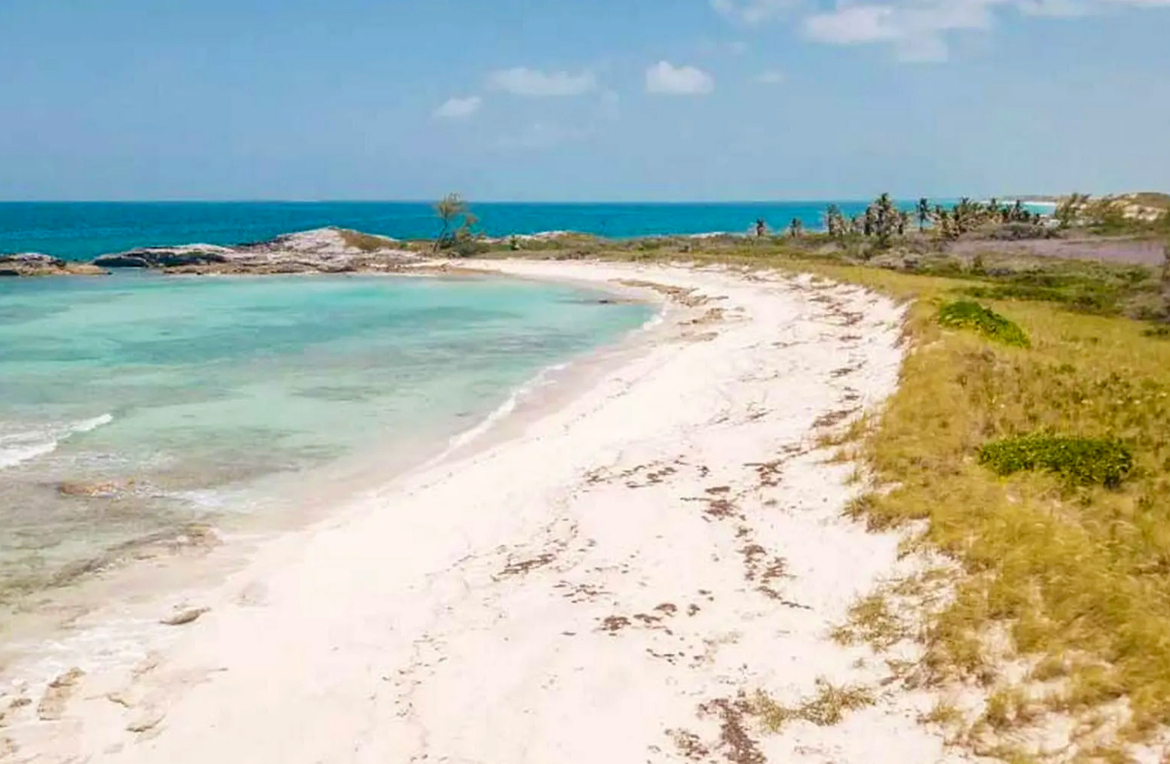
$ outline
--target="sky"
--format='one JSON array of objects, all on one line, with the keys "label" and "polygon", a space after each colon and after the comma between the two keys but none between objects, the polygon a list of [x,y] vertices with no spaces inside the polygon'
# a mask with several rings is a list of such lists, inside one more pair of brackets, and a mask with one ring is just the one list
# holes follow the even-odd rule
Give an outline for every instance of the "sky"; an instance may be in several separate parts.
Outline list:
[{"label": "sky", "polygon": [[1170,0],[29,0],[0,0],[0,200],[432,199],[454,190],[475,201],[693,201],[857,199],[888,191],[901,198],[1170,189]]}]

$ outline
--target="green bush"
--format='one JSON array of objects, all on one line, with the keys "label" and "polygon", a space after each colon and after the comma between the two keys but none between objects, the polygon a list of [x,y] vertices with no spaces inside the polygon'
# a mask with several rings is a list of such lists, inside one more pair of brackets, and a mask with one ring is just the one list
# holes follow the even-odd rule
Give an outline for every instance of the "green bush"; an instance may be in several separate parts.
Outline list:
[{"label": "green bush", "polygon": [[1021,347],[1030,347],[1029,337],[1018,325],[995,312],[976,303],[968,301],[959,301],[946,304],[940,310],[938,319],[940,324],[946,327],[974,329],[989,338],[1006,344]]},{"label": "green bush", "polygon": [[1071,483],[1082,485],[1099,484],[1115,488],[1132,469],[1133,457],[1129,449],[1118,441],[1033,434],[1022,437],[997,441],[984,445],[979,451],[979,462],[1002,476],[1025,470],[1044,470],[1059,474]]}]

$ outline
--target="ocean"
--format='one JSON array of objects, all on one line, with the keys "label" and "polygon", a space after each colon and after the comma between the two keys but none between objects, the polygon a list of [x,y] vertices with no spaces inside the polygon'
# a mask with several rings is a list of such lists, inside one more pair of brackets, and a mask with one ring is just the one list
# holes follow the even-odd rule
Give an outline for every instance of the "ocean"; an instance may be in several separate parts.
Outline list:
[{"label": "ocean", "polygon": [[0,280],[0,595],[39,590],[111,553],[126,553],[144,540],[169,538],[194,522],[223,527],[273,528],[308,510],[315,497],[339,498],[384,484],[397,473],[469,440],[555,378],[556,370],[603,346],[611,345],[653,317],[651,306],[605,299],[601,293],[570,286],[509,279],[363,276],[179,277],[133,272],[107,276]]},{"label": "ocean", "polygon": [[[0,203],[0,252],[39,252],[71,260],[88,260],[97,256],[138,247],[200,243],[228,245],[266,240],[281,234],[333,225],[403,239],[433,238],[440,231],[430,203],[421,202],[65,203]],[[617,238],[675,234],[682,235],[718,232],[745,233],[762,217],[771,229],[784,229],[795,217],[809,230],[820,229],[827,201],[798,202],[677,203],[473,203],[470,208],[479,217],[481,230],[491,237],[554,231],[573,231]],[[863,213],[865,201],[837,201],[846,216]]]}]

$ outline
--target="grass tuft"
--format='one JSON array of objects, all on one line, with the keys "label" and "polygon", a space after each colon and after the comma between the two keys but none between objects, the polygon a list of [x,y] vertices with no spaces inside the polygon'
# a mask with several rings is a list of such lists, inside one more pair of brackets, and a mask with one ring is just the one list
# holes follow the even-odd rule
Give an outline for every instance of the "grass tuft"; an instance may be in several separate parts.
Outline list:
[{"label": "grass tuft", "polygon": [[1111,440],[1030,434],[1026,436],[997,441],[984,445],[979,452],[979,462],[1002,476],[1028,470],[1044,470],[1059,474],[1071,483],[1079,485],[1100,485],[1116,488],[1133,467],[1133,454],[1125,445]]},{"label": "grass tuft", "polygon": [[988,338],[1008,345],[1025,348],[1030,346],[1030,341],[1027,335],[1018,325],[999,314],[977,303],[968,301],[959,301],[946,304],[940,309],[938,319],[943,327],[972,329],[979,332]]},{"label": "grass tuft", "polygon": [[836,725],[841,722],[847,713],[873,705],[874,697],[868,689],[862,686],[835,686],[823,678],[817,678],[816,683],[816,693],[796,707],[786,707],[762,695],[757,698],[756,709],[766,727],[773,732],[779,731],[787,722],[801,720],[823,727]]}]

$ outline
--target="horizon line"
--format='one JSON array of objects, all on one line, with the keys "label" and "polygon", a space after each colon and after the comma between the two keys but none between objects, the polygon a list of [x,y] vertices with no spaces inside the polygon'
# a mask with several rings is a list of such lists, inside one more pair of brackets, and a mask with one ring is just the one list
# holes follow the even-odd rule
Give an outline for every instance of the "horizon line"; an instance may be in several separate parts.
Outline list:
[{"label": "horizon line", "polygon": [[[422,204],[433,205],[438,199],[290,199],[243,198],[239,199],[0,199],[0,205],[13,204]],[[577,205],[611,204],[616,205],[675,205],[794,204],[869,202],[875,197],[856,197],[790,198],[780,199],[664,200],[647,199],[639,200],[557,200],[473,199],[462,197],[468,205],[485,204]],[[1052,194],[1031,193],[1027,194],[998,194],[968,195],[972,199],[998,198],[1004,200],[1047,198],[1058,198],[1068,194]],[[963,195],[917,195],[905,197],[890,195],[894,200],[911,201],[921,198],[946,200],[963,198]]]}]

